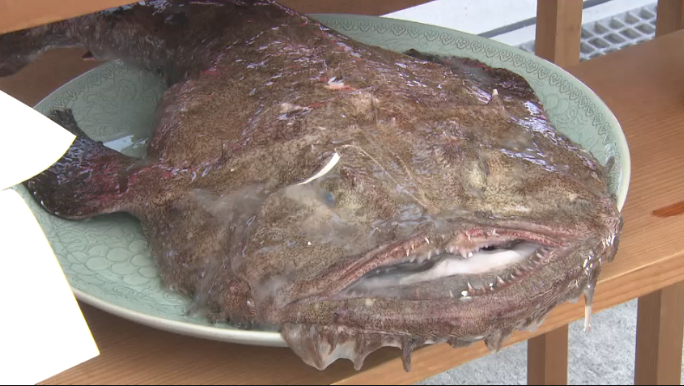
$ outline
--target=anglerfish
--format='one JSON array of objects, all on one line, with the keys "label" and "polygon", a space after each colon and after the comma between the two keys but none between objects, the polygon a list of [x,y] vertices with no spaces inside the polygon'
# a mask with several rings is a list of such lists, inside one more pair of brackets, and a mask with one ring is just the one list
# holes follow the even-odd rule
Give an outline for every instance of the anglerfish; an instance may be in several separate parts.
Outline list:
[{"label": "anglerfish", "polygon": [[53,110],[49,117],[79,136],[64,156],[47,170],[23,184],[48,213],[74,221],[114,212],[128,212],[141,222],[164,285],[194,300],[193,309],[213,321],[226,321],[243,328],[276,328],[303,362],[322,370],[340,358],[350,359],[359,370],[368,355],[385,346],[401,348],[406,371],[410,371],[412,350],[425,345],[447,343],[459,348],[483,340],[494,351],[516,330],[535,328],[556,305],[584,296],[589,307],[602,265],[615,257],[623,221],[609,186],[609,164],[605,165],[553,127],[537,95],[522,76],[469,59],[435,55],[417,50],[399,53],[359,43],[271,0],[159,0],[139,3],[0,36],[0,75],[14,74],[47,48],[81,45],[100,60],[121,60],[160,75],[169,86],[156,111],[157,121],[144,158],[131,158],[85,136],[70,110]]}]

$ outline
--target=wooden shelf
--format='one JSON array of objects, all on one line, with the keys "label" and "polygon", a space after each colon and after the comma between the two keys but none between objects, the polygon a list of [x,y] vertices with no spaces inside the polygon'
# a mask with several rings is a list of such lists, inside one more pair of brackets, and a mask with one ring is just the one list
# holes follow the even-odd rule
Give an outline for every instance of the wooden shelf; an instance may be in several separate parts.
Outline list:
[{"label": "wooden shelf", "polygon": [[101,10],[132,3],[130,0],[62,0],[58,1],[50,0],[0,0],[0,33],[23,29],[49,23],[55,21],[86,14]]},{"label": "wooden shelf", "polygon": [[[19,30],[115,7],[136,2],[129,0],[0,0],[0,34],[12,31]],[[283,0],[282,3],[304,13],[352,13],[372,15],[381,15],[427,2],[430,0],[399,0],[387,1],[347,0],[343,1],[333,0]]]}]

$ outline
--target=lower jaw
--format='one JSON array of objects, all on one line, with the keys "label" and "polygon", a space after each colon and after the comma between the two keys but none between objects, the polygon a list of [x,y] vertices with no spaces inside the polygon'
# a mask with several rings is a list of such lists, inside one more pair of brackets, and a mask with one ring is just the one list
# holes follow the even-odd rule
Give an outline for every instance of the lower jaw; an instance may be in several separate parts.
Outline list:
[{"label": "lower jaw", "polygon": [[[403,334],[368,331],[342,325],[320,326],[301,324],[285,324],[281,331],[283,337],[293,351],[307,364],[319,370],[324,370],[333,363],[340,359],[348,359],[353,363],[356,370],[361,370],[367,357],[374,352],[385,347],[397,348],[401,350],[402,360],[405,371],[410,372],[412,367],[412,355],[415,349],[436,344],[448,344],[455,348],[463,348],[483,340],[491,351],[497,351],[501,349],[506,341],[514,332],[515,328],[500,328],[478,335],[427,336],[420,334],[411,334],[406,332]],[[536,329],[543,321],[544,316],[522,322],[518,329]]]},{"label": "lower jaw", "polygon": [[413,350],[424,345],[447,343],[455,347],[464,347],[483,340],[492,351],[499,350],[514,331],[537,328],[552,309],[565,302],[575,300],[584,294],[586,305],[586,319],[588,328],[594,291],[601,267],[600,260],[589,263],[586,256],[602,256],[591,252],[594,245],[580,243],[555,250],[554,259],[545,261],[535,272],[540,274],[525,278],[523,285],[513,285],[467,299],[418,297],[412,300],[396,297],[373,296],[364,293],[354,297],[338,293],[333,297],[302,300],[275,311],[270,315],[280,324],[283,337],[294,351],[308,364],[322,370],[338,359],[350,359],[359,370],[368,355],[383,347],[393,347],[401,349],[405,370],[410,371]]},{"label": "lower jaw", "polygon": [[[410,371],[413,350],[422,346],[447,343],[455,347],[466,347],[483,339],[491,351],[498,351],[515,330],[533,330],[540,326],[548,313],[559,304],[578,298],[584,293],[587,306],[587,322],[591,312],[591,303],[595,283],[585,282],[574,285],[577,279],[568,277],[552,286],[558,289],[543,300],[532,300],[514,307],[505,304],[505,298],[492,302],[489,297],[474,298],[469,302],[452,301],[447,304],[442,300],[429,300],[406,302],[411,307],[403,311],[396,306],[402,301],[383,299],[350,299],[309,306],[315,309],[316,321],[303,319],[298,322],[282,324],[281,332],[288,345],[309,365],[322,370],[339,359],[348,359],[353,362],[357,370],[361,369],[367,356],[384,346],[401,349],[405,370]],[[317,318],[326,314],[334,316],[328,321]],[[286,310],[285,314],[292,314],[292,310]]]}]

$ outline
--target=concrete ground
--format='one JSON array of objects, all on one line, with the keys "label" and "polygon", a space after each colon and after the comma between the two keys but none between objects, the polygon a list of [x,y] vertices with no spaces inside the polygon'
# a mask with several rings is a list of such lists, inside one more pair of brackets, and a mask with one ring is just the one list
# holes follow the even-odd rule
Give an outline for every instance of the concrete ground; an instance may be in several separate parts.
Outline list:
[{"label": "concrete ground", "polygon": [[[534,40],[536,23],[532,22],[523,23],[528,20],[536,17],[536,0],[436,0],[428,3],[385,15],[387,17],[436,25],[473,34],[485,34],[495,40],[515,46]],[[586,8],[583,13],[583,25],[615,15],[656,3],[656,0],[584,0]],[[526,26],[519,28],[504,28],[508,26],[515,26],[521,22]],[[502,28],[507,32],[502,32]]]},{"label": "concrete ground", "polygon": [[[633,384],[637,302],[633,301],[599,313],[594,316],[592,333],[584,334],[582,321],[571,324],[569,354],[569,384]],[[533,48],[535,25],[532,19],[536,16],[536,0],[437,0],[432,2],[384,16],[447,27],[474,34],[481,34],[501,42],[526,49]],[[655,0],[585,0],[585,8],[583,16],[583,42],[582,53],[585,60],[610,51],[628,46],[627,42],[636,43],[651,38],[654,31],[646,25],[654,22],[649,12],[654,13]],[[420,385],[511,384],[526,384],[527,343],[521,343],[502,351],[471,362],[424,381]],[[637,31],[634,35],[625,28]],[[602,40],[596,42],[597,33]],[[613,39],[614,35],[624,39]]]},{"label": "concrete ground", "polygon": [[[583,322],[579,321],[570,326],[569,347],[569,366],[568,383],[574,385],[616,385],[633,384],[636,334],[636,320],[637,302],[632,301],[594,315],[591,332],[587,334],[583,332]],[[527,343],[520,343],[502,351],[468,363],[420,383],[422,385],[468,385],[473,384],[492,385],[496,384],[517,385],[527,384],[526,374],[527,362]]]}]

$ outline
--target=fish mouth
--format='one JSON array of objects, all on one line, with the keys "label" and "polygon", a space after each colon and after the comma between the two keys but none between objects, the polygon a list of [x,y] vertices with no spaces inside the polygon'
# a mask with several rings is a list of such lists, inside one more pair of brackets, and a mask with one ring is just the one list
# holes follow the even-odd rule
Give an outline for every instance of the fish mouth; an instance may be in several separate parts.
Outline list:
[{"label": "fish mouth", "polygon": [[334,299],[347,299],[360,297],[369,298],[379,297],[412,300],[421,300],[447,298],[464,299],[491,294],[522,281],[534,271],[553,261],[565,244],[557,238],[527,231],[500,229],[474,229],[458,233],[454,236],[418,237],[388,251],[384,251],[371,258],[368,264],[361,264],[353,274],[357,279],[335,292]]},{"label": "fish mouth", "polygon": [[[310,365],[322,370],[338,359],[349,358],[359,370],[368,354],[382,347],[400,347],[405,370],[410,372],[412,352],[416,347],[447,342],[455,347],[465,347],[482,339],[491,350],[499,350],[515,329],[533,329],[541,324],[549,310],[569,294],[591,296],[594,292],[585,290],[585,284],[577,282],[577,287],[567,287],[579,277],[563,277],[540,290],[547,297],[536,305],[529,291],[537,291],[533,285],[521,290],[511,288],[572,253],[572,245],[577,235],[541,233],[527,230],[494,228],[475,228],[449,235],[428,236],[420,235],[403,242],[382,247],[349,264],[338,278],[347,284],[326,287],[337,292],[310,297],[296,304],[289,314],[298,316],[284,323],[282,334],[292,349]],[[333,315],[313,324],[299,306],[311,306],[315,315]],[[511,293],[524,300],[519,304],[511,297]],[[595,269],[591,263],[586,269]]]},{"label": "fish mouth", "polygon": [[484,295],[523,279],[527,273],[541,266],[550,258],[552,249],[544,245],[520,239],[514,239],[508,241],[480,246],[466,251],[450,251],[437,248],[408,256],[405,260],[377,268],[362,276],[360,280],[349,288],[349,294],[360,296],[387,295],[386,290],[398,287],[414,286],[447,278],[457,279],[457,283],[449,283],[449,295],[453,298],[463,298]]}]

